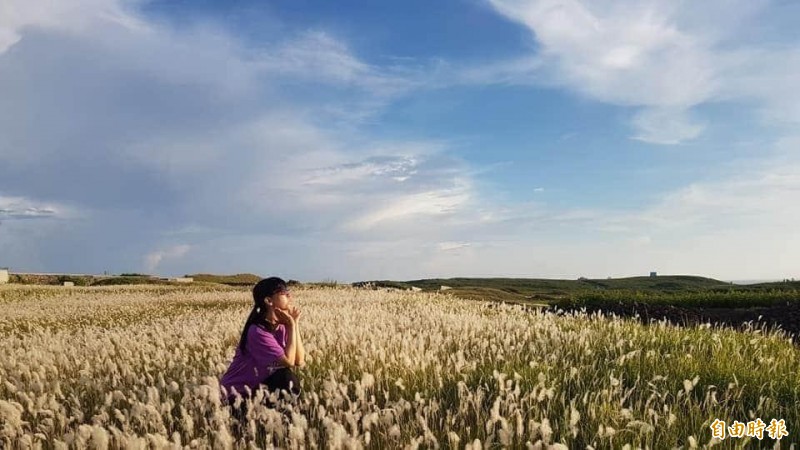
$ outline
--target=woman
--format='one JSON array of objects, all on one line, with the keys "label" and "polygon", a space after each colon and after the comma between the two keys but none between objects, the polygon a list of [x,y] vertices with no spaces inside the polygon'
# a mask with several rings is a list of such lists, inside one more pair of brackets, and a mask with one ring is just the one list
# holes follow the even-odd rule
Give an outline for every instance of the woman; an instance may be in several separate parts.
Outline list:
[{"label": "woman", "polygon": [[291,368],[304,366],[305,355],[298,323],[302,313],[292,305],[292,297],[287,285],[282,279],[275,277],[260,280],[253,288],[254,306],[244,326],[234,358],[220,382],[226,393],[231,404],[237,394],[246,397],[263,385],[271,391],[284,390],[296,395],[300,395],[300,383]]}]

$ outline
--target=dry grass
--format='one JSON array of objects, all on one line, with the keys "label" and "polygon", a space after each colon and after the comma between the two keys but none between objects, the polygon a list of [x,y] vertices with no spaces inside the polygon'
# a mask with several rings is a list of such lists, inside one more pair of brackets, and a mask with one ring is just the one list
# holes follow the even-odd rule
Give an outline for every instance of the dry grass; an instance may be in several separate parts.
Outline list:
[{"label": "dry grass", "polygon": [[[529,448],[663,448],[705,446],[711,442],[709,426],[717,417],[725,421],[785,418],[790,435],[781,441],[784,449],[797,442],[800,423],[800,352],[780,334],[734,332],[705,327],[685,329],[584,316],[562,316],[438,295],[349,289],[297,290],[296,301],[305,311],[301,326],[309,357],[300,374],[305,393],[299,404],[251,408],[240,441],[232,433],[230,411],[220,403],[218,380],[229,363],[250,304],[247,292],[174,287],[54,288],[0,286],[0,448],[236,448],[244,446],[299,448]],[[762,442],[728,438],[719,447],[770,446],[775,442],[765,436]]]}]

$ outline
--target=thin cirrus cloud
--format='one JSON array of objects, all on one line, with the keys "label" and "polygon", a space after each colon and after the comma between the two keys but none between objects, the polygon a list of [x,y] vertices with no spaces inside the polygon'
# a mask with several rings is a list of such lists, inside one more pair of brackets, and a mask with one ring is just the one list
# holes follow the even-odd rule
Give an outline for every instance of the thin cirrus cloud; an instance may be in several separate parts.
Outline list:
[{"label": "thin cirrus cloud", "polygon": [[797,273],[796,255],[800,252],[800,236],[795,225],[800,218],[800,211],[795,200],[800,193],[800,161],[786,149],[795,150],[800,140],[790,139],[778,143],[779,155],[760,161],[739,162],[729,169],[729,175],[713,180],[697,181],[687,186],[664,193],[649,206],[633,211],[594,210],[588,212],[581,220],[580,230],[595,229],[599,237],[584,251],[601,255],[611,250],[591,249],[599,242],[607,242],[615,251],[626,255],[624,260],[609,261],[608,268],[638,270],[643,273],[647,267],[670,273],[716,273],[719,278],[735,279],[743,274],[751,274],[756,278],[769,279]]},{"label": "thin cirrus cloud", "polygon": [[712,232],[723,227],[729,229],[744,227],[750,228],[782,230],[775,235],[796,235],[793,224],[800,220],[800,210],[794,202],[800,192],[800,161],[795,158],[781,158],[749,167],[749,175],[732,177],[716,181],[696,183],[666,195],[658,205],[642,212],[639,217],[643,222],[667,229],[692,225],[701,227]]},{"label": "thin cirrus cloud", "polygon": [[632,123],[637,132],[632,138],[643,141],[656,144],[671,145],[676,145],[688,140],[696,139],[705,129],[705,124],[693,117],[689,111],[683,109],[659,108],[647,108],[637,113],[634,117]]},{"label": "thin cirrus cloud", "polygon": [[420,81],[413,78],[407,71],[396,68],[380,68],[369,64],[356,57],[345,43],[322,31],[307,31],[294,40],[284,43],[273,51],[260,54],[256,64],[267,72],[279,76],[295,80],[300,79],[324,82],[326,84],[350,87],[366,91],[378,97],[393,97],[420,85]]},{"label": "thin cirrus cloud", "polygon": [[312,185],[333,186],[348,182],[377,177],[388,176],[395,181],[402,182],[407,180],[412,176],[418,173],[416,167],[418,163],[413,157],[373,157],[361,162],[349,163],[338,166],[321,168],[310,172],[302,183]]},{"label": "thin cirrus cloud", "polygon": [[17,219],[33,219],[44,218],[63,217],[65,214],[65,207],[42,203],[34,202],[23,197],[8,197],[0,196],[0,221],[4,219],[10,220]]},{"label": "thin cirrus cloud", "polygon": [[387,224],[394,226],[400,225],[405,226],[413,225],[421,217],[431,217],[444,216],[455,213],[462,209],[470,198],[468,186],[462,186],[458,183],[451,190],[439,190],[424,192],[419,192],[396,198],[386,204],[382,208],[360,215],[345,226],[349,229],[355,231],[364,231]]}]

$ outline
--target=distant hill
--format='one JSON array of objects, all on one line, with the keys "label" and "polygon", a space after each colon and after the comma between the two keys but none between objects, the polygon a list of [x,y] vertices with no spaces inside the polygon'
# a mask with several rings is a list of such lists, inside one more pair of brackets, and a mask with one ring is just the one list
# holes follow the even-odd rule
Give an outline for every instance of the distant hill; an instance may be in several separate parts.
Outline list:
[{"label": "distant hill", "polygon": [[738,290],[800,290],[800,281],[790,280],[780,281],[756,283],[755,284],[739,285],[735,288]]},{"label": "distant hill", "polygon": [[245,273],[247,274],[224,275],[206,274],[194,274],[186,275],[186,277],[192,277],[195,281],[216,283],[234,286],[252,286],[263,278],[254,274]]},{"label": "distant hill", "polygon": [[455,288],[491,288],[524,294],[548,294],[557,295],[571,292],[597,289],[608,290],[622,289],[626,290],[661,291],[671,291],[675,290],[686,291],[702,290],[712,288],[730,287],[730,283],[705,277],[681,275],[667,275],[654,277],[647,276],[609,279],[593,279],[581,278],[577,280],[542,279],[510,278],[461,278],[412,280],[403,282],[404,284],[421,288],[425,290],[437,290],[443,285]]},{"label": "distant hill", "polygon": [[144,284],[153,285],[171,285],[176,284],[171,282],[157,278],[144,275],[122,275],[124,276],[108,277],[96,280],[90,284],[93,286],[108,286],[131,285],[140,285]]},{"label": "distant hill", "polygon": [[424,279],[404,281],[379,280],[367,282],[353,283],[357,286],[362,286],[368,283],[377,287],[387,287],[404,289],[419,288],[425,291],[439,291],[443,285],[449,288],[448,292],[459,297],[471,299],[481,299],[525,303],[547,302],[564,298],[574,293],[599,290],[606,291],[619,290],[653,292],[699,292],[709,290],[727,290],[733,287],[730,283],[705,277],[684,275],[665,275],[654,277],[647,276],[607,279],[593,279],[581,278],[577,280],[518,278],[470,278]]}]

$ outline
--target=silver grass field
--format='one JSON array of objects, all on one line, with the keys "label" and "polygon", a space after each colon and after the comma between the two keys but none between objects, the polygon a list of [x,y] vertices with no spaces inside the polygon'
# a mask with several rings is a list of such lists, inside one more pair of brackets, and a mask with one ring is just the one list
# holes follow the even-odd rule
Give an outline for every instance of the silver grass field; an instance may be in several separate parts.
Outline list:
[{"label": "silver grass field", "polygon": [[[206,287],[139,286],[96,288],[32,287],[0,285],[0,448],[48,449],[273,448],[456,448],[460,449],[523,448],[667,449],[672,448],[796,448],[800,429],[800,352],[782,332],[756,328],[743,333],[709,326],[686,328],[585,315],[547,314],[517,306],[462,300],[439,294],[341,288],[295,290],[295,303],[305,312],[299,324],[308,355],[306,367],[297,370],[305,391],[297,404],[272,395],[279,406],[269,409],[258,401],[250,406],[245,423],[235,423],[228,407],[221,403],[218,380],[230,361],[252,302],[249,291]],[[714,420],[747,422],[756,419],[784,419],[789,435],[780,439],[748,437],[712,438],[710,426]]]}]

